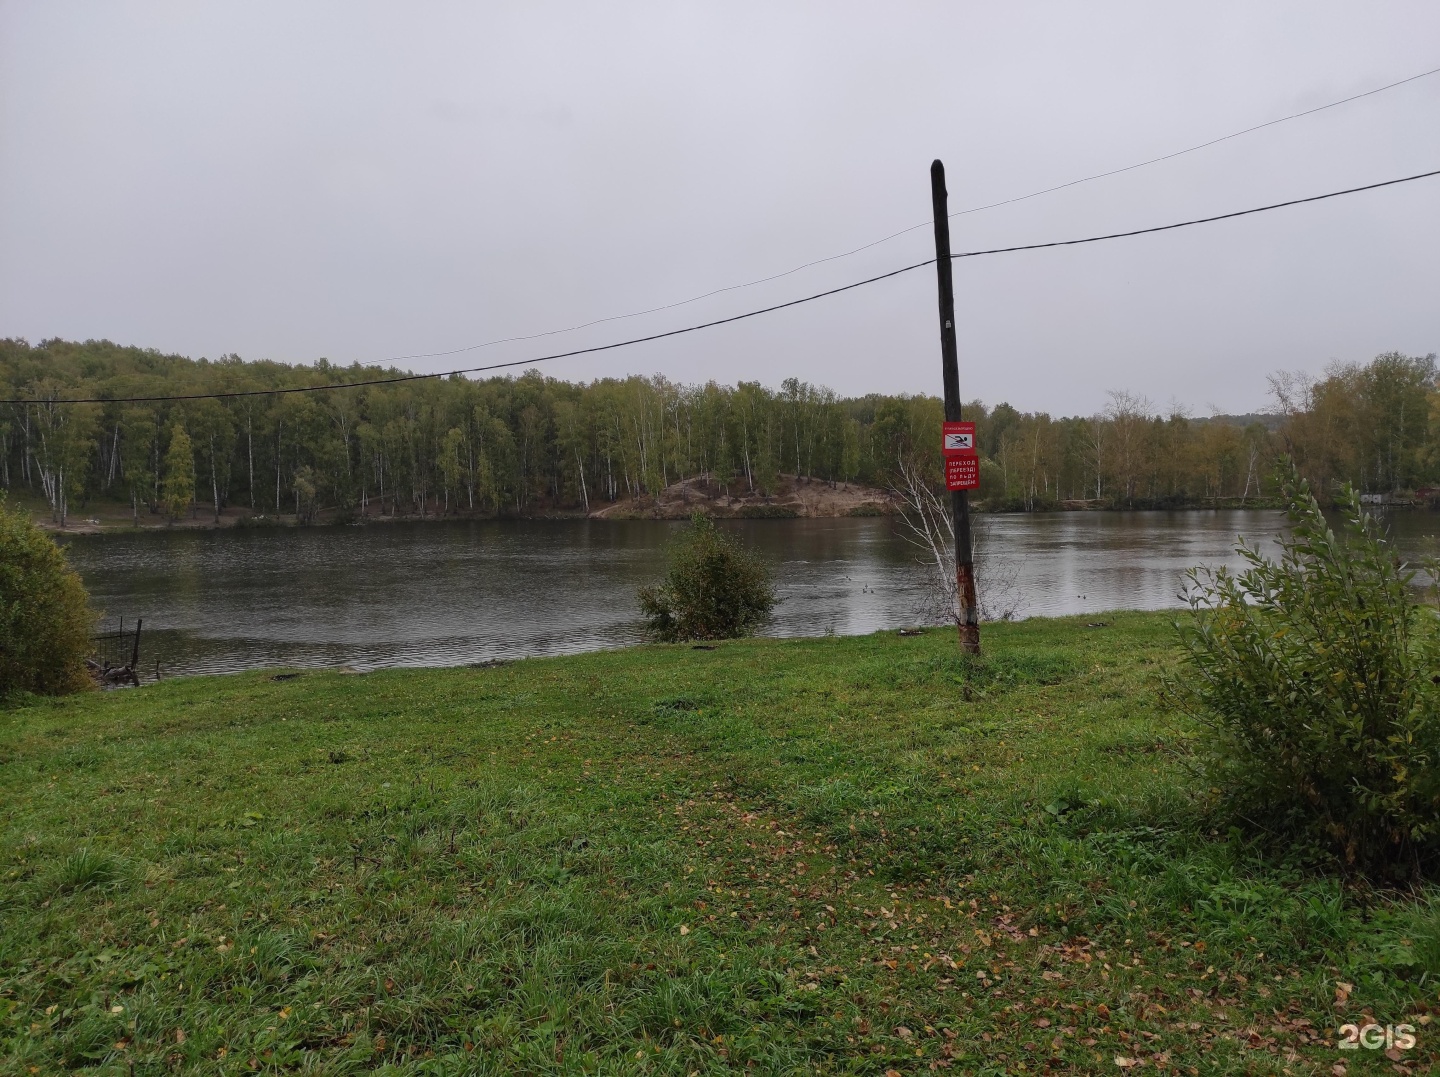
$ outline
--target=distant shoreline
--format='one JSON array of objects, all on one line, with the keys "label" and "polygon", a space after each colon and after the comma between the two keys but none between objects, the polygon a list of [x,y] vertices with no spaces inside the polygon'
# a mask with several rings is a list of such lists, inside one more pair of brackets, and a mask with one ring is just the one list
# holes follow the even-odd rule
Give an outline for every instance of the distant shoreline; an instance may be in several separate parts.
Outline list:
[{"label": "distant shoreline", "polygon": [[[39,527],[58,536],[105,535],[224,530],[284,530],[419,523],[561,521],[631,522],[636,521],[682,521],[698,510],[721,520],[772,520],[873,518],[899,515],[893,505],[880,506],[863,503],[846,511],[800,511],[778,498],[756,504],[716,505],[698,501],[680,507],[647,499],[627,499],[590,512],[564,508],[524,513],[451,512],[412,514],[361,513],[330,509],[319,511],[313,519],[301,521],[294,514],[252,513],[248,508],[226,507],[218,523],[207,507],[180,521],[167,521],[158,515],[143,511],[136,525],[127,506],[114,505],[92,506],[72,514],[62,529],[43,507],[28,506]],[[1069,513],[1261,511],[1278,511],[1281,506],[1266,499],[1225,499],[1218,503],[1155,504],[1139,503],[1129,506],[1067,502],[1026,508],[991,508],[982,501],[971,506],[976,515],[1011,516]],[[1422,505],[1392,507],[1392,511],[1433,511]]]},{"label": "distant shoreline", "polygon": [[[889,491],[867,485],[781,475],[769,495],[721,485],[702,476],[674,482],[657,496],[640,495],[584,507],[538,505],[525,512],[446,509],[442,499],[431,512],[389,514],[372,500],[364,513],[356,509],[323,508],[304,521],[292,513],[261,513],[244,506],[225,506],[217,522],[212,508],[200,502],[184,520],[170,521],[144,508],[136,525],[129,502],[95,502],[71,514],[64,529],[53,520],[46,504],[34,496],[14,497],[15,502],[28,509],[40,527],[57,534],[70,535],[135,533],[163,531],[358,526],[466,520],[595,520],[600,521],[685,520],[698,511],[719,519],[832,519],[852,517],[884,517],[900,515],[899,502]],[[1281,504],[1271,497],[1229,497],[1198,500],[1137,499],[1129,504],[1117,504],[1109,498],[1035,502],[1029,506],[1017,499],[1001,502],[977,498],[971,509],[979,515],[1026,515],[1077,512],[1192,512],[1230,510],[1280,510]],[[1434,511],[1429,501],[1403,499],[1368,507],[1385,511]]]}]

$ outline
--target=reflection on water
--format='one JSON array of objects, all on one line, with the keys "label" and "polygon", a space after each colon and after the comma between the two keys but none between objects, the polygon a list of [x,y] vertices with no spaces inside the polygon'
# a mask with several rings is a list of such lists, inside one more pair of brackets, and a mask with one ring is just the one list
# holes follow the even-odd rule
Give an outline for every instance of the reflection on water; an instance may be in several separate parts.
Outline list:
[{"label": "reflection on water", "polygon": [[[640,640],[634,590],[663,571],[663,545],[677,524],[640,521],[486,521],[382,524],[345,528],[154,533],[75,539],[68,552],[107,619],[145,617],[145,667],[158,657],[167,673],[223,672],[265,666],[439,666],[618,646]],[[1236,562],[1231,548],[1238,534],[1262,541],[1278,532],[1283,517],[1267,510],[1212,512],[1068,513],[982,517],[980,579],[1014,576],[1023,616],[1174,606],[1187,567]],[[914,623],[926,580],[912,547],[887,518],[851,519],[746,521],[725,523],[775,563],[781,599],[769,635],[859,634]],[[1404,545],[1435,531],[1429,514],[1400,517]]]}]

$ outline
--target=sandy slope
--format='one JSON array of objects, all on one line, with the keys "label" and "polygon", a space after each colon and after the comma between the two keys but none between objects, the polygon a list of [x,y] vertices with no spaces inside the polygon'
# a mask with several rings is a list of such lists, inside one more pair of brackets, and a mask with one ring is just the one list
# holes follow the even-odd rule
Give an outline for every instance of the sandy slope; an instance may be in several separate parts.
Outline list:
[{"label": "sandy slope", "polygon": [[611,519],[638,518],[679,519],[699,510],[718,516],[756,517],[775,516],[816,517],[887,514],[894,511],[893,499],[885,490],[848,483],[830,483],[824,480],[783,475],[774,494],[768,497],[749,492],[743,481],[731,484],[728,491],[704,478],[689,479],[669,485],[659,496],[623,500],[591,512],[592,518]]}]

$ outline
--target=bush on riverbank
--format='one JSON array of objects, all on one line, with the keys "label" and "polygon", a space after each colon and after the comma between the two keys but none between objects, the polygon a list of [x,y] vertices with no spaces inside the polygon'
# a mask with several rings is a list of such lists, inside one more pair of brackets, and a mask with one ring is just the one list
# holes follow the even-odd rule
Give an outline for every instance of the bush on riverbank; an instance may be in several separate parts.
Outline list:
[{"label": "bush on riverbank", "polygon": [[658,586],[641,588],[638,596],[649,634],[660,641],[709,640],[736,638],[751,635],[767,620],[776,601],[771,571],[767,563],[731,536],[719,531],[708,517],[696,512],[687,528],[672,543],[666,579]]},{"label": "bush on riverbank", "polygon": [[1249,568],[1191,573],[1191,623],[1181,629],[1188,662],[1171,686],[1173,698],[1209,730],[1209,778],[1245,819],[1265,820],[1268,828],[1307,831],[1336,846],[1349,863],[1365,866],[1415,864],[1440,838],[1440,621],[1415,595],[1412,571],[1406,568],[1348,487],[1336,498],[1345,522],[1340,536],[1331,531],[1307,484],[1291,466],[1283,484],[1290,527],[1275,561],[1242,540],[1238,548]]},{"label": "bush on riverbank", "polygon": [[89,651],[93,616],[88,608],[88,597],[79,576],[71,569],[63,552],[21,509],[11,507],[0,496],[0,697],[17,692],[59,694],[90,686],[83,662]]}]

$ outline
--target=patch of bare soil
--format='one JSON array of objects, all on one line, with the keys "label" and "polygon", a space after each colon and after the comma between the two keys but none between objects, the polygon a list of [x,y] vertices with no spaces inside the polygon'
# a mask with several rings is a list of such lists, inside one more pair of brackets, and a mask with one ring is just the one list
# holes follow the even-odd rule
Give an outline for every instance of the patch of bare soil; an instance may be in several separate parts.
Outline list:
[{"label": "patch of bare soil", "polygon": [[590,517],[604,519],[685,519],[698,510],[717,517],[755,518],[826,517],[888,515],[896,511],[893,499],[886,490],[856,484],[793,476],[782,476],[770,496],[750,491],[743,480],[725,487],[702,476],[670,484],[656,497],[629,498],[593,511]]}]

